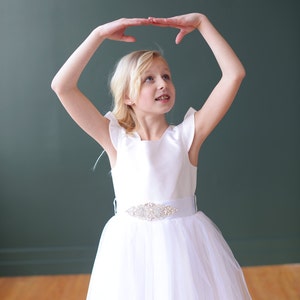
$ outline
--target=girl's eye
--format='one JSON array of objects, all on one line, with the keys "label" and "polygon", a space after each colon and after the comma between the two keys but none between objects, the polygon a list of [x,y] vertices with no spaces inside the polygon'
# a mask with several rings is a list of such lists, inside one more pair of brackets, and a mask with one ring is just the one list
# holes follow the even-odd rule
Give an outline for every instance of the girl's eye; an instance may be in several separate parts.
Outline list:
[{"label": "girl's eye", "polygon": [[154,80],[155,79],[151,76],[147,76],[149,77],[146,77],[145,82],[150,82]]},{"label": "girl's eye", "polygon": [[170,80],[170,75],[166,74],[164,74],[163,77],[163,79],[168,80]]}]

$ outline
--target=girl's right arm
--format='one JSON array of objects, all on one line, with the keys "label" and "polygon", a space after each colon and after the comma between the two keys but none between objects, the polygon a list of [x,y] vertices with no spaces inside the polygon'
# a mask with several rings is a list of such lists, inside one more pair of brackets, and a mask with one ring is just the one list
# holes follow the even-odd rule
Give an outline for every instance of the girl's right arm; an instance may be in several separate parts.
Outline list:
[{"label": "girl's right arm", "polygon": [[103,25],[96,28],[91,33],[79,47],[74,52],[60,69],[53,79],[51,85],[52,88],[69,114],[80,127],[100,144],[106,150],[111,160],[116,156],[116,152],[110,140],[108,127],[109,122],[96,108],[91,102],[79,89],[77,84],[81,74],[95,52],[105,39],[127,42],[134,42],[136,38],[124,34],[127,27],[133,26],[148,25],[149,21],[146,19],[124,19],[124,18]]}]

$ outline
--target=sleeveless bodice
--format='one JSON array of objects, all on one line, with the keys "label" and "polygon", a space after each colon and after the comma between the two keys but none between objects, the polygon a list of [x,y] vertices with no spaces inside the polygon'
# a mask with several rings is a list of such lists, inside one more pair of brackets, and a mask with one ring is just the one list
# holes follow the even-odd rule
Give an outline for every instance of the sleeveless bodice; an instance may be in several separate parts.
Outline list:
[{"label": "sleeveless bodice", "polygon": [[196,187],[196,174],[197,168],[190,163],[188,155],[188,151],[191,145],[194,134],[194,112],[196,111],[191,108],[186,115],[184,121],[177,126],[169,126],[160,139],[151,141],[141,140],[140,136],[135,132],[131,134],[127,134],[124,128],[119,125],[113,114],[110,111],[106,116],[110,121],[110,134],[112,142],[117,151],[117,158],[116,163],[112,171],[113,184],[118,207],[118,211],[127,209],[132,206],[149,202],[156,203],[163,203],[180,199],[184,199],[193,197]]}]

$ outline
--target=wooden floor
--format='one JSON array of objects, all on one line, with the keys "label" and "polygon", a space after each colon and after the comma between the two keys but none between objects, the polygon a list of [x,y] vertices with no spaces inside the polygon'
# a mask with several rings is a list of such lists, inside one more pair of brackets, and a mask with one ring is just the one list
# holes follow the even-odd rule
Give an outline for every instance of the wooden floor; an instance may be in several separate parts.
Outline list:
[{"label": "wooden floor", "polygon": [[300,264],[295,264],[293,265],[265,266],[259,267],[251,267],[243,268],[244,273],[247,284],[251,295],[254,300],[300,300]]},{"label": "wooden floor", "polygon": [[[16,277],[0,277],[0,300],[85,300],[89,279],[89,275],[60,275],[58,276],[38,276]],[[243,268],[246,280],[253,300],[300,300],[300,264],[292,265],[269,266],[251,267]]]}]

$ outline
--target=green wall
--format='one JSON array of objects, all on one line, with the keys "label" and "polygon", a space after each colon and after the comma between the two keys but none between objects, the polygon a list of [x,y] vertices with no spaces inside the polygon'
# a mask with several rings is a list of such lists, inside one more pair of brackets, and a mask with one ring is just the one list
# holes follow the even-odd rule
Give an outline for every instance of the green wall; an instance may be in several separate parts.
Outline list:
[{"label": "green wall", "polygon": [[[205,143],[200,155],[198,185],[198,205],[219,227],[242,265],[278,264],[300,262],[300,157],[299,125],[300,121],[299,77],[299,4],[297,0],[251,0],[246,1],[228,0],[194,0],[163,2],[159,0],[146,1],[134,0],[72,0],[1,0],[0,5],[0,182],[0,275],[10,275],[90,272],[101,232],[106,222],[113,214],[113,193],[107,157],[103,157],[94,173],[90,170],[102,149],[72,122],[49,87],[52,77],[75,48],[96,25],[121,17],[171,16],[193,11],[204,12],[229,41],[245,65],[247,76],[229,113]],[[177,106],[168,116],[170,122],[178,123],[189,106],[200,107],[220,75],[212,54],[198,33],[194,32],[176,47],[174,41],[176,33],[175,29],[146,27],[129,30],[139,41],[133,45],[107,41],[91,61],[83,75],[80,85],[103,113],[111,108],[111,100],[107,86],[107,78],[116,60],[132,50],[143,48],[162,48],[171,67],[177,91]]]}]

